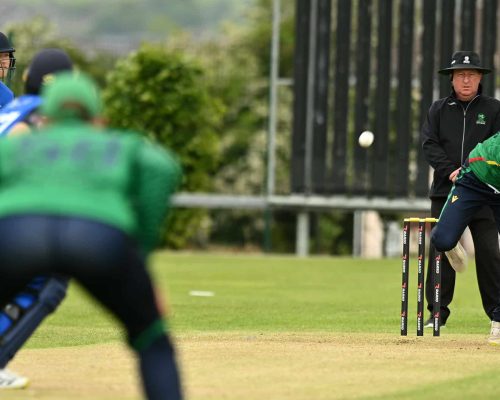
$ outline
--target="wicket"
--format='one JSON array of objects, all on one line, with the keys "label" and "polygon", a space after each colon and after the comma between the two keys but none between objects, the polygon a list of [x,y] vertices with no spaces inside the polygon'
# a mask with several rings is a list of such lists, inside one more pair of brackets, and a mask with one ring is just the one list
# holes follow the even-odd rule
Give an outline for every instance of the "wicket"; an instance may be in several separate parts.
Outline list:
[{"label": "wicket", "polygon": [[[417,336],[424,336],[424,309],[425,287],[425,246],[426,226],[429,222],[432,228],[439,219],[433,218],[419,218],[413,217],[404,219],[403,232],[402,278],[402,292],[401,315],[401,336],[407,336],[408,314],[409,267],[410,261],[410,228],[412,222],[418,222],[418,259],[417,270],[418,276],[417,281]],[[441,294],[441,260],[442,254],[430,246],[431,255],[429,268],[432,268],[432,272],[434,288],[433,301],[433,336],[440,336],[440,316]]]}]

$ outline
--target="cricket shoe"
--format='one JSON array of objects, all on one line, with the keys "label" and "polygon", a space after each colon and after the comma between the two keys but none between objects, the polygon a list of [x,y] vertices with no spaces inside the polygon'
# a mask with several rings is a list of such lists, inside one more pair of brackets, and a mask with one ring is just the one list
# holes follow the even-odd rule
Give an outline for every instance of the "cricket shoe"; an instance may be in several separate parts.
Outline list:
[{"label": "cricket shoe", "polygon": [[445,252],[446,257],[447,257],[449,262],[452,267],[456,272],[461,273],[465,271],[467,267],[467,255],[462,245],[458,242],[454,248],[450,250]]},{"label": "cricket shoe", "polygon": [[490,335],[487,342],[493,345],[500,345],[500,322],[495,321],[491,321],[491,328]]},{"label": "cricket shoe", "polygon": [[[433,328],[434,326],[434,319],[431,315],[424,323],[424,328]],[[444,328],[446,327],[445,322],[441,321],[439,322],[441,322],[440,327],[440,328]]]},{"label": "cricket shoe", "polygon": [[0,369],[0,389],[22,389],[28,386],[29,382],[28,378],[18,375],[12,372],[7,369]]}]

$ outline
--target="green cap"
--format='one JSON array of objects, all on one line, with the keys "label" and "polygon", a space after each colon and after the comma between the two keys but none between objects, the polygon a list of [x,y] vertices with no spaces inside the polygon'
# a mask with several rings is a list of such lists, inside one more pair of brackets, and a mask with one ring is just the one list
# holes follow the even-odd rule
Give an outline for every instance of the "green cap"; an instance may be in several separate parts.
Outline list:
[{"label": "green cap", "polygon": [[100,113],[101,107],[100,95],[97,86],[92,79],[80,72],[62,72],[54,75],[53,81],[44,85],[41,93],[43,101],[41,107],[41,112],[48,117],[52,119],[83,119],[95,117]]}]

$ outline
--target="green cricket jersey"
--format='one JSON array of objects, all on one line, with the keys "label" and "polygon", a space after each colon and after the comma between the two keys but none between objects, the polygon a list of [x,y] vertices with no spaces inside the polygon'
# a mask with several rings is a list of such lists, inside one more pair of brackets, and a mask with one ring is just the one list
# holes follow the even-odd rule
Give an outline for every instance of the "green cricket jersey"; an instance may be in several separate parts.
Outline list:
[{"label": "green cricket jersey", "polygon": [[469,154],[469,169],[475,174],[478,179],[487,184],[491,185],[496,188],[500,188],[500,132],[497,132],[495,135],[477,145]]},{"label": "green cricket jersey", "polygon": [[94,128],[87,124],[74,120],[54,125],[30,135],[7,138],[0,141],[0,217],[18,214],[43,214],[82,217],[105,223],[120,229],[134,237],[146,252],[150,251],[154,246],[168,206],[168,200],[180,180],[180,167],[171,154],[136,134],[116,132]]}]

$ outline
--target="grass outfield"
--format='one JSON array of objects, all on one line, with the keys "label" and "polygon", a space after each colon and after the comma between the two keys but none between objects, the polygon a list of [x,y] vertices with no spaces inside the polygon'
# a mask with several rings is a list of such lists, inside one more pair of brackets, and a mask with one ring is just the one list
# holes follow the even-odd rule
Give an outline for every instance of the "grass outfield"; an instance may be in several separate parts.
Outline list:
[{"label": "grass outfield", "polygon": [[[416,338],[416,264],[411,264],[409,337],[399,337],[401,263],[399,259],[381,260],[365,260],[346,258],[321,258],[301,259],[273,256],[158,253],[153,261],[156,283],[164,289],[171,305],[171,324],[177,344],[188,399],[367,399],[420,399],[427,395],[445,399],[498,399],[498,376],[500,372],[500,349],[486,344],[489,322],[482,309],[473,267],[457,277],[457,286],[450,319],[440,338],[433,338],[428,330],[423,338]],[[72,286],[68,297],[57,313],[48,319],[12,364],[12,369],[32,377],[32,385],[23,392],[1,392],[1,399],[140,399],[136,379],[131,379],[134,369],[133,357],[120,343],[122,335],[107,315],[96,307],[77,286]],[[190,291],[212,291],[213,297],[190,296]]]}]

